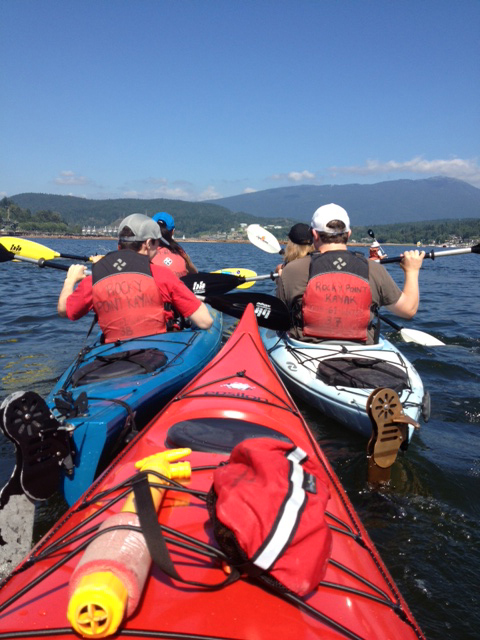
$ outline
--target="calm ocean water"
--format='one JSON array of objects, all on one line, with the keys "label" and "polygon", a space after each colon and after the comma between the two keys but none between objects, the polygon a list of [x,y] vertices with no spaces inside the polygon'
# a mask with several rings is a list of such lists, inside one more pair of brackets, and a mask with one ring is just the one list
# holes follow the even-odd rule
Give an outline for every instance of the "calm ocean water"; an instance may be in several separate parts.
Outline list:
[{"label": "calm ocean water", "polygon": [[[479,637],[480,619],[480,308],[477,295],[480,272],[480,256],[469,254],[425,262],[421,275],[421,302],[418,314],[407,326],[431,333],[448,344],[443,347],[424,347],[399,342],[403,353],[415,364],[432,398],[432,416],[415,437],[408,451],[395,464],[389,490],[371,491],[366,484],[365,441],[330,422],[304,404],[300,407],[339,476],[390,571],[428,638],[464,640]],[[56,317],[56,302],[65,276],[62,272],[19,263],[3,263],[0,267],[0,400],[18,389],[34,390],[45,396],[84,343],[91,320],[86,318],[74,323]],[[245,267],[255,269],[259,274],[271,271],[279,261],[276,256],[263,253],[251,245],[191,243],[185,246],[198,268],[206,271],[227,267]],[[113,250],[116,242],[107,240],[54,240],[41,241],[57,251],[88,255]],[[36,538],[58,518],[61,506],[53,499],[37,511]],[[12,448],[0,433],[0,484],[8,478],[13,464]],[[273,284],[269,281],[254,285],[253,291],[273,293]],[[403,273],[397,264],[387,268],[400,285],[403,281]],[[389,247],[389,255],[400,254],[402,247]],[[385,326],[385,334],[393,336],[392,330]]]}]

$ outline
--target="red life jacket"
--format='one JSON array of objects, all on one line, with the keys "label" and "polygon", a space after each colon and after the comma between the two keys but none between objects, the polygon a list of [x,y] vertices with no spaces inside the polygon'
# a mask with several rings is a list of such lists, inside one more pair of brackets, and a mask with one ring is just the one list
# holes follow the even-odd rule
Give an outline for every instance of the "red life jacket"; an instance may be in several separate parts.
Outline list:
[{"label": "red life jacket", "polygon": [[372,294],[369,284],[367,259],[344,250],[321,253],[315,252],[311,256],[309,279],[302,301],[303,332],[305,336],[327,339],[340,339],[367,342],[367,330],[371,321]]},{"label": "red life jacket", "polygon": [[92,267],[93,305],[106,342],[110,342],[166,332],[164,302],[152,275],[148,256],[139,254],[131,250],[122,250],[109,253]]},{"label": "red life jacket", "polygon": [[180,255],[171,251],[166,247],[159,247],[155,256],[152,261],[155,264],[170,268],[179,279],[188,273],[184,258]]}]

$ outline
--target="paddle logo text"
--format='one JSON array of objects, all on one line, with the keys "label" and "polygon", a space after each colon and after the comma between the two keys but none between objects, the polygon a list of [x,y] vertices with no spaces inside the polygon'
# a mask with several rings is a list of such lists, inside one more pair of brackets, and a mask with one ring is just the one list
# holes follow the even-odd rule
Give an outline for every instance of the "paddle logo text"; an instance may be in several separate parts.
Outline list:
[{"label": "paddle logo text", "polygon": [[266,303],[258,302],[255,306],[255,313],[257,317],[261,317],[267,319],[270,315],[272,310],[271,305]]},{"label": "paddle logo text", "polygon": [[12,244],[10,247],[9,251],[13,253],[17,253],[21,252],[22,247],[21,246],[21,245]]},{"label": "paddle logo text", "polygon": [[194,281],[192,289],[194,294],[200,295],[204,294],[206,289],[205,282],[202,280],[198,281]]}]

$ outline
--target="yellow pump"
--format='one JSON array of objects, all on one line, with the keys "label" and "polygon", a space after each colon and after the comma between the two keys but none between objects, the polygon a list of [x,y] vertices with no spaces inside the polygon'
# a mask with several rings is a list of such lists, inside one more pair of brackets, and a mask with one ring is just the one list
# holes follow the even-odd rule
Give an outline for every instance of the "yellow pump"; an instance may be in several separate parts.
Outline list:
[{"label": "yellow pump", "polygon": [[[118,524],[138,524],[134,495],[130,493],[125,502],[120,513],[110,517],[102,524],[99,531],[106,529],[112,530],[95,538],[87,548],[70,581],[70,595],[67,617],[74,630],[85,637],[105,638],[115,633],[125,616],[130,616],[134,611],[139,601],[150,569],[151,559],[143,534],[138,531],[118,530]],[[143,472],[156,472],[172,479],[189,479],[192,472],[189,461],[172,463],[183,458],[191,453],[191,449],[168,450],[148,457],[136,463],[136,468]],[[165,492],[163,488],[150,486],[155,509],[159,510]],[[160,483],[154,474],[147,474],[149,485]]]}]

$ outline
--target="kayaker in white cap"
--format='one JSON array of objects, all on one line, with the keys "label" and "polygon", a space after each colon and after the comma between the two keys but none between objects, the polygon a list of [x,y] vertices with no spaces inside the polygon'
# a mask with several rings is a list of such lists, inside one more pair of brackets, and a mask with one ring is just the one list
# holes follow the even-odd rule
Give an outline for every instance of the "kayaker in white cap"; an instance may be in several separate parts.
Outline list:
[{"label": "kayaker in white cap", "polygon": [[86,276],[84,265],[72,265],[68,271],[57,305],[59,315],[76,321],[94,308],[106,342],[110,342],[166,332],[167,328],[165,308],[166,303],[171,304],[177,313],[190,320],[201,329],[207,329],[214,323],[207,307],[166,267],[151,264],[160,243],[168,245],[168,241],[162,237],[160,226],[147,216],[137,213],[127,216],[119,225],[118,250],[111,252],[93,264],[92,275]]},{"label": "kayaker in white cap", "polygon": [[406,251],[400,264],[405,273],[404,287],[401,291],[383,265],[347,250],[347,243],[351,234],[349,217],[345,209],[335,203],[320,206],[314,213],[311,223],[315,251],[308,256],[295,260],[284,267],[277,286],[277,294],[290,308],[295,325],[291,333],[297,338],[315,341],[339,339],[371,344],[376,341],[374,309],[384,306],[393,313],[404,318],[412,318],[418,309],[419,299],[418,277],[425,253],[417,250]]},{"label": "kayaker in white cap", "polygon": [[380,260],[387,257],[387,255],[383,250],[377,240],[374,240],[371,244],[369,248],[369,259],[372,260]]}]

